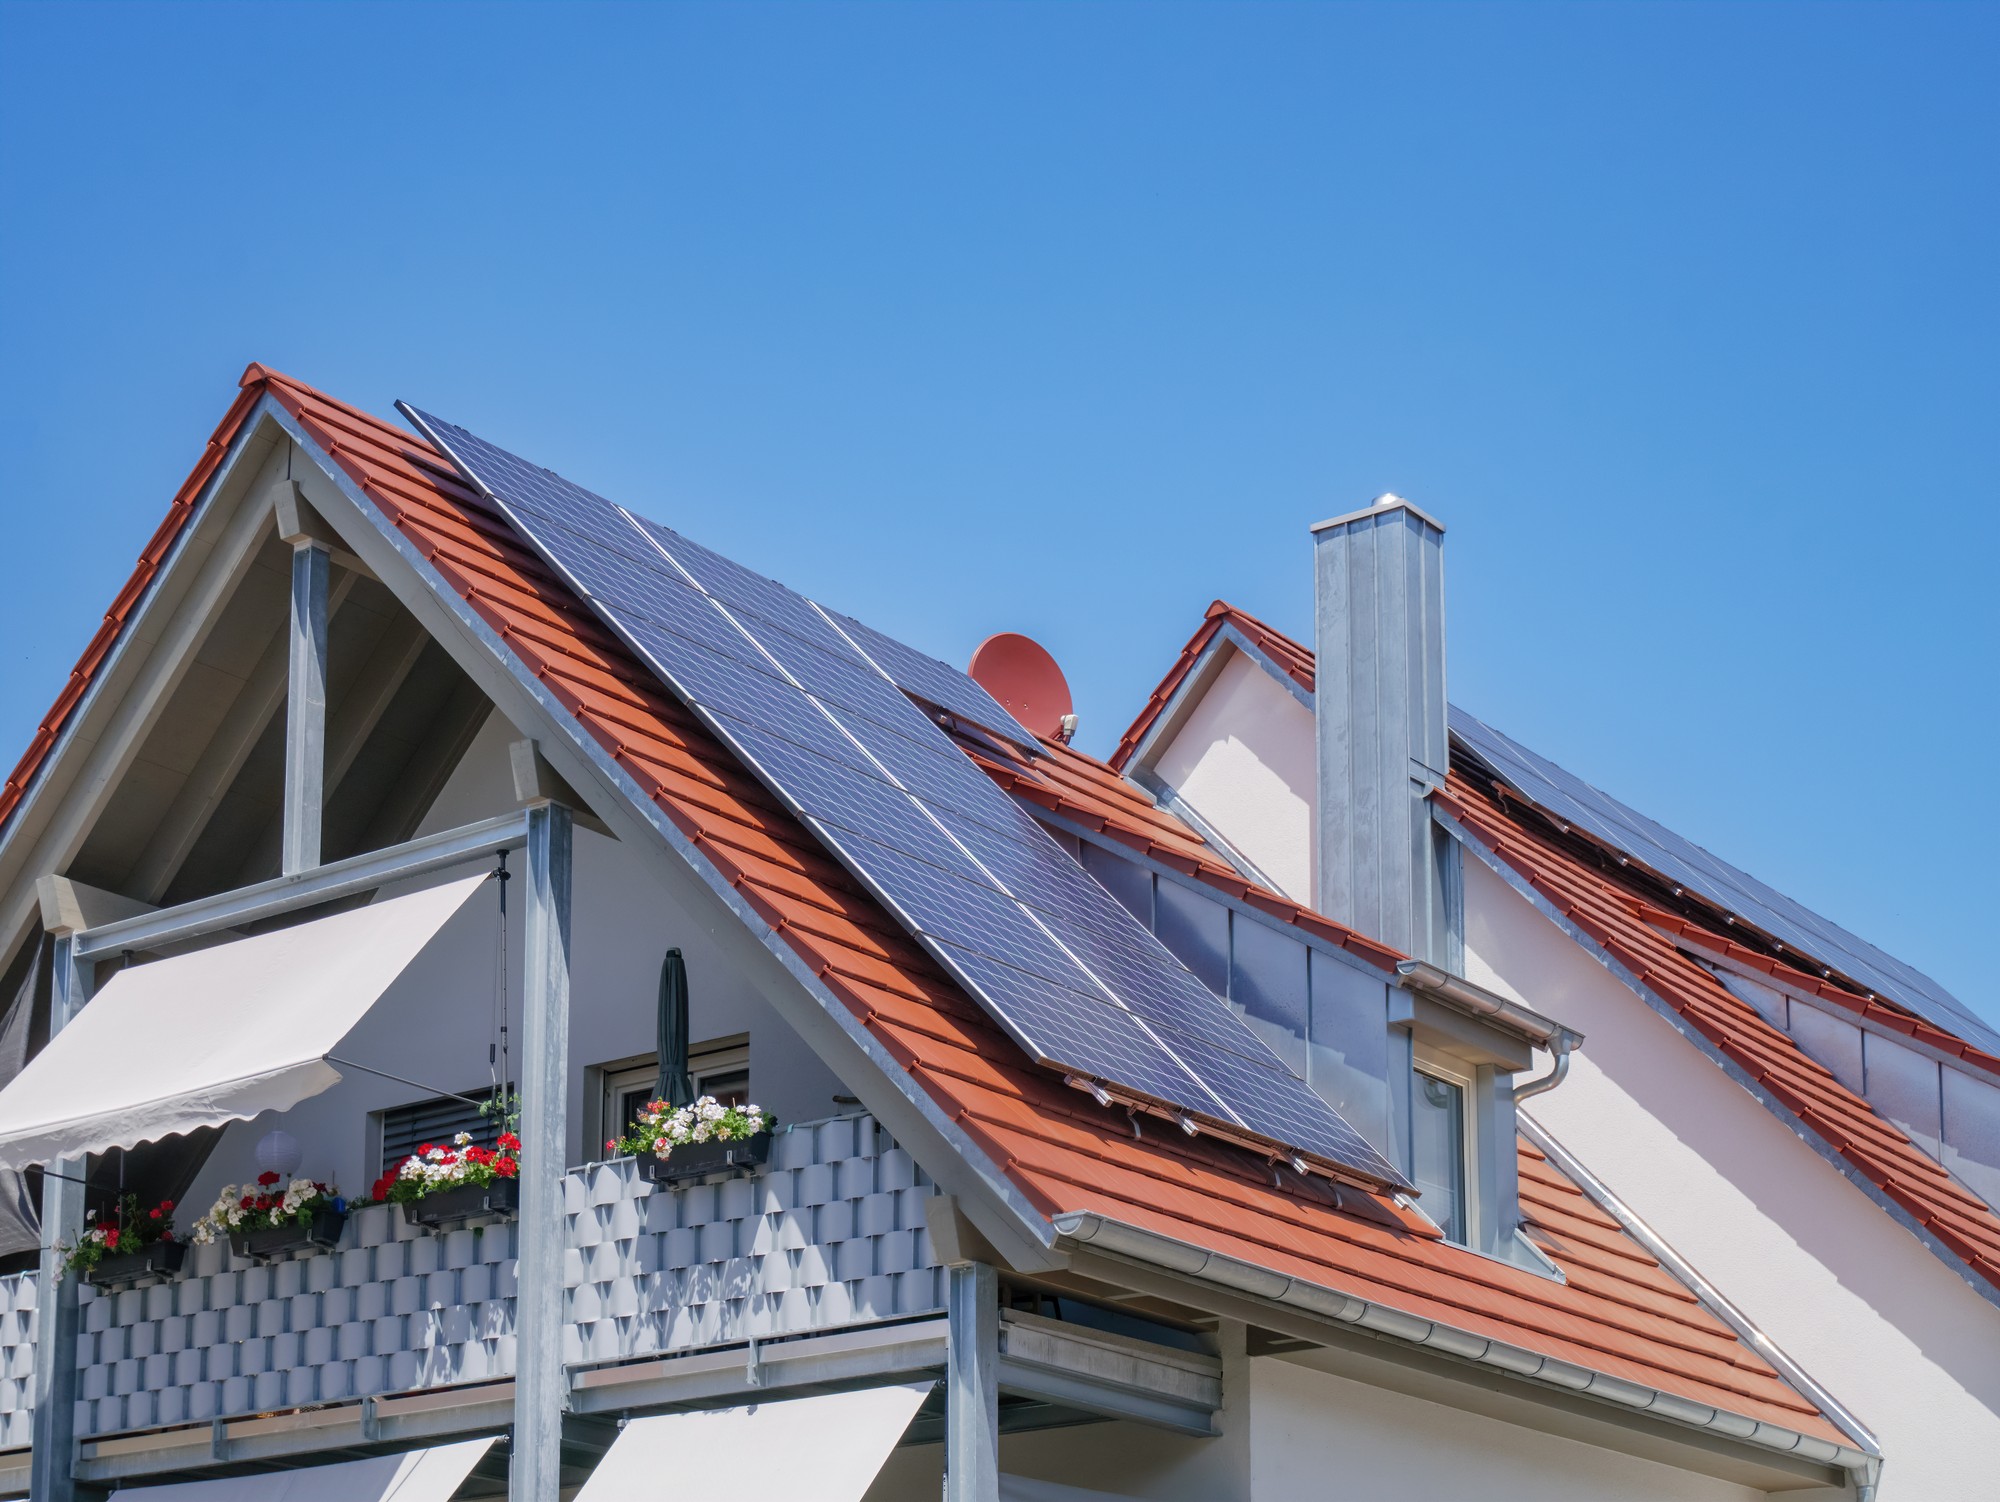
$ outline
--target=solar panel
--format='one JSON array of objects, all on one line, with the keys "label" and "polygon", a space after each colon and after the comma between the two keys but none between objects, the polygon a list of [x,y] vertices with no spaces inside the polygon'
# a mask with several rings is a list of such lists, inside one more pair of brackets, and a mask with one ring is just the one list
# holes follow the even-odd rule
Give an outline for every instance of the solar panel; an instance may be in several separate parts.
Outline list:
[{"label": "solar panel", "polygon": [[910,695],[1007,737],[1031,738],[965,676],[464,431],[404,405],[403,409],[621,637],[896,916],[1035,1059],[1376,1181],[1408,1187],[1392,1167],[949,740]]},{"label": "solar panel", "polygon": [[2000,1034],[1935,981],[1651,819],[1639,813],[1455,706],[1449,717],[1451,733],[1510,788],[1529,801],[1777,939],[1791,949],[1849,977],[1926,1020],[1988,1050],[2000,1051]]}]

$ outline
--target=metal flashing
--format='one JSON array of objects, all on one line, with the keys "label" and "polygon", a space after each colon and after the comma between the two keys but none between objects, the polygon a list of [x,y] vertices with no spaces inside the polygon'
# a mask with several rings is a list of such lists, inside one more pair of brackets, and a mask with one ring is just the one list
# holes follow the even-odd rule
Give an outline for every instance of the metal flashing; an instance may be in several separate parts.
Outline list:
[{"label": "metal flashing", "polygon": [[1522,1133],[1664,1267],[1691,1290],[1701,1302],[1849,1436],[1859,1451],[1880,1458],[1881,1448],[1871,1431],[1746,1315],[1537,1122],[1523,1112],[1516,1117]]},{"label": "metal flashing", "polygon": [[1317,533],[1364,519],[1374,518],[1395,510],[1406,510],[1441,533],[1446,530],[1443,524],[1421,508],[1402,497],[1386,492],[1368,506],[1312,524],[1309,528],[1310,532]]}]

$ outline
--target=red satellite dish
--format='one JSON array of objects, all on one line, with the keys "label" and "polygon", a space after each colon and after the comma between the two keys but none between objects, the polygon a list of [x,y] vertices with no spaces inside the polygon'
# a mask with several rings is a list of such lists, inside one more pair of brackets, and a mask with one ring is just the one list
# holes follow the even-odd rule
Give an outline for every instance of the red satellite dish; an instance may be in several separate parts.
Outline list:
[{"label": "red satellite dish", "polygon": [[993,635],[976,648],[968,672],[979,683],[1028,730],[1045,737],[1064,738],[1064,721],[1074,713],[1070,689],[1058,664],[1042,646],[1027,636],[1009,632]]}]

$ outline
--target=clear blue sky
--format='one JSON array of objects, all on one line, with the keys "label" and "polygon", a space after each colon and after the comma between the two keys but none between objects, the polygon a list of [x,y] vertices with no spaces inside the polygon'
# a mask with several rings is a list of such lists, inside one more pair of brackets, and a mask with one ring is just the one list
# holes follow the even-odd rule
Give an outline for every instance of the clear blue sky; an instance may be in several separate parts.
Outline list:
[{"label": "clear blue sky", "polygon": [[399,396],[440,412],[955,662],[991,630],[1025,629],[1053,649],[1075,685],[1087,749],[1106,750],[1216,595],[1309,633],[1309,523],[1394,488],[1447,520],[1453,699],[1937,977],[1993,1017],[1992,942],[2000,292],[2000,9],[1989,7],[711,7],[61,6],[0,7],[0,431],[7,545],[0,601],[0,745],[22,746],[254,357],[385,415]]}]

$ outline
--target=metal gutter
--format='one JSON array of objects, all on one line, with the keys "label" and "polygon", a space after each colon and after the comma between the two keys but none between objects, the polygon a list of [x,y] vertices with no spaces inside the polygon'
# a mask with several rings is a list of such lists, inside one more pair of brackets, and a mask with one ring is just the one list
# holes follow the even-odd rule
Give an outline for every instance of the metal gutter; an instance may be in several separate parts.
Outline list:
[{"label": "metal gutter", "polygon": [[1732,1330],[1850,1437],[1857,1448],[1880,1461],[1881,1448],[1870,1430],[1687,1261],[1652,1228],[1531,1117],[1517,1116],[1518,1129],[1553,1163],[1677,1279],[1690,1288],[1705,1307]]},{"label": "metal gutter", "polygon": [[1397,984],[1423,995],[1455,1011],[1482,1020],[1563,1057],[1582,1044],[1584,1036],[1527,1007],[1425,961],[1412,959],[1396,964]]},{"label": "metal gutter", "polygon": [[1300,1280],[1091,1212],[1073,1212],[1055,1216],[1052,1223],[1063,1240],[1101,1250],[1135,1263],[1380,1335],[1503,1375],[1577,1393],[1778,1454],[1846,1471],[1853,1477],[1859,1502],[1872,1502],[1881,1463],[1879,1453],[1830,1442],[1730,1411],[1701,1403]]}]

